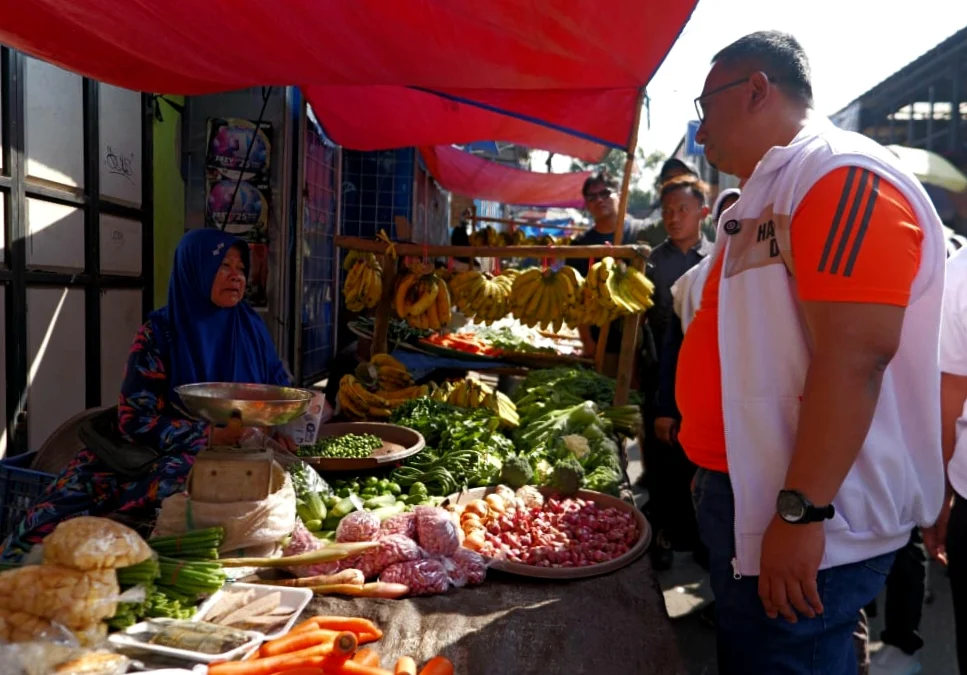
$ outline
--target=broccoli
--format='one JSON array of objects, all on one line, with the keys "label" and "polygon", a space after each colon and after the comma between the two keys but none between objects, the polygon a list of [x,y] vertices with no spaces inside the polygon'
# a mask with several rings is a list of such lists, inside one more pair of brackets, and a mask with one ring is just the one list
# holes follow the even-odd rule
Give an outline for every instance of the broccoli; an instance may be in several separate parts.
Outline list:
[{"label": "broccoli", "polygon": [[555,464],[550,479],[550,485],[562,495],[567,496],[575,494],[581,487],[584,477],[584,469],[575,457],[570,457],[561,460]]},{"label": "broccoli", "polygon": [[554,466],[546,459],[542,457],[532,456],[531,463],[534,473],[533,483],[537,485],[545,485],[549,479]]},{"label": "broccoli", "polygon": [[588,474],[585,479],[585,489],[609,494],[617,496],[619,493],[619,488],[623,478],[622,473],[613,467],[605,465],[601,465]]},{"label": "broccoli", "polygon": [[519,456],[512,456],[504,460],[500,475],[500,479],[502,483],[516,490],[530,482],[533,478],[534,472],[529,462],[526,458]]}]

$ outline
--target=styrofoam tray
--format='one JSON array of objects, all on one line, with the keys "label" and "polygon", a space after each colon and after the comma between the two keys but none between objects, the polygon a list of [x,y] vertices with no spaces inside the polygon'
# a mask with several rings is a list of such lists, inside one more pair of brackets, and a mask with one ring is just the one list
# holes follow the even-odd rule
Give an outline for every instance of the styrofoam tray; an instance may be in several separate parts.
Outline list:
[{"label": "styrofoam tray", "polygon": [[281,637],[289,632],[313,597],[313,591],[308,588],[297,588],[280,586],[242,583],[229,583],[210,597],[206,602],[201,605],[192,619],[194,621],[203,621],[208,611],[228,592],[236,591],[255,590],[255,600],[274,592],[281,592],[281,606],[293,610],[291,616],[281,628],[275,632],[264,636],[266,640],[270,640]]},{"label": "styrofoam tray", "polygon": [[230,651],[219,654],[208,654],[146,643],[132,638],[129,634],[151,631],[157,626],[150,621],[145,621],[132,626],[124,631],[110,635],[107,641],[119,646],[161,654],[195,663],[212,663],[218,661],[228,661],[238,659],[249,653],[263,642],[265,638],[261,633],[250,631],[241,631],[251,638],[248,642]]}]

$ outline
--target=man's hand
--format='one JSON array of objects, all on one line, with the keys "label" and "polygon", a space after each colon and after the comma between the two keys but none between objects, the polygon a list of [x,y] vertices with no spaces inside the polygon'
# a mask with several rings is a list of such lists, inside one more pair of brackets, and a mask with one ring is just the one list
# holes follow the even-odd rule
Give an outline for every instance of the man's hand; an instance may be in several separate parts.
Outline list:
[{"label": "man's hand", "polygon": [[947,534],[947,528],[950,516],[952,501],[948,498],[945,500],[937,520],[933,526],[926,528],[921,528],[921,533],[923,541],[929,555],[943,564],[947,565],[947,559],[945,545]]},{"label": "man's hand", "polygon": [[655,434],[659,440],[669,445],[677,443],[679,424],[678,420],[670,417],[658,417],[655,421]]},{"label": "man's hand", "polygon": [[795,525],[787,523],[776,514],[763,536],[760,564],[759,595],[767,615],[774,619],[781,615],[792,624],[797,622],[796,611],[810,619],[823,612],[823,606],[818,594],[817,581],[818,570],[825,551],[825,534],[822,523],[799,524]]},{"label": "man's hand", "polygon": [[281,432],[277,432],[273,435],[273,439],[281,445],[288,451],[294,453],[298,451],[298,446],[290,436]]}]

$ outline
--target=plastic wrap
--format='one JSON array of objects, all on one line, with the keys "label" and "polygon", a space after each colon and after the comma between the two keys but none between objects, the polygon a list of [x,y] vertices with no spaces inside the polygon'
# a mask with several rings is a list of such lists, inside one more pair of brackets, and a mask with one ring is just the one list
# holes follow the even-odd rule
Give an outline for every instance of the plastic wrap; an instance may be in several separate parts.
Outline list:
[{"label": "plastic wrap", "polygon": [[336,532],[336,541],[342,543],[375,541],[380,534],[380,522],[377,516],[367,511],[354,511],[340,520]]},{"label": "plastic wrap", "polygon": [[379,578],[380,582],[402,584],[410,588],[410,596],[420,596],[442,594],[448,590],[450,583],[446,567],[440,560],[432,559],[425,559],[389,565],[381,574]]},{"label": "plastic wrap", "polygon": [[96,570],[84,572],[60,566],[44,564],[27,566],[0,573],[0,609],[8,613],[21,612],[50,621],[59,623],[72,630],[88,630],[116,613],[119,591],[115,570]]},{"label": "plastic wrap", "polygon": [[414,513],[410,512],[406,512],[388,518],[381,523],[380,530],[380,536],[395,534],[400,534],[415,540],[417,536],[416,521],[416,517]]},{"label": "plastic wrap", "polygon": [[423,556],[423,552],[414,540],[401,534],[392,534],[379,537],[380,546],[370,550],[345,562],[343,569],[353,568],[361,570],[367,580],[378,577],[387,567],[399,563],[420,560]]},{"label": "plastic wrap", "polygon": [[450,583],[456,587],[479,585],[485,580],[488,564],[485,558],[478,553],[465,548],[460,548],[451,556],[443,560],[448,573]]},{"label": "plastic wrap", "polygon": [[448,556],[458,550],[460,543],[457,527],[452,520],[450,514],[443,509],[434,507],[418,507],[414,510],[417,526],[417,542],[430,556]]},{"label": "plastic wrap", "polygon": [[29,642],[7,645],[0,644],[0,675],[124,675],[132,662],[125,656],[106,651],[90,651],[77,647],[73,641],[59,642],[45,639]]},{"label": "plastic wrap", "polygon": [[[284,557],[313,552],[326,545],[307,530],[301,521],[297,520],[289,542],[283,550]],[[284,568],[289,572],[299,577],[308,577],[333,574],[341,570],[340,560],[318,564]]]},{"label": "plastic wrap", "polygon": [[61,522],[44,540],[44,562],[83,571],[126,567],[140,563],[152,556],[152,551],[145,541],[133,529],[109,519],[83,516]]}]

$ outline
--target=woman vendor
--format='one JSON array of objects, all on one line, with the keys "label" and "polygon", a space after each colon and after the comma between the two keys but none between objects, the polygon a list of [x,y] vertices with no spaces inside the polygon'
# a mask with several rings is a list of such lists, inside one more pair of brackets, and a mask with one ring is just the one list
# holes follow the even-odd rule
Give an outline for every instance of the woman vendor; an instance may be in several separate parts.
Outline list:
[{"label": "woman vendor", "polygon": [[115,433],[122,448],[125,444],[150,458],[142,468],[121,474],[105,462],[103,451],[90,447],[81,451],[46,489],[0,549],[0,561],[16,561],[53,530],[58,523],[75,516],[120,514],[122,518],[151,522],[163,499],[182,491],[197,452],[208,445],[210,430],[213,445],[234,445],[240,440],[240,427],[210,428],[208,423],[192,417],[181,408],[175,389],[180,385],[205,382],[232,382],[288,385],[290,379],[263,321],[244,299],[250,249],[242,240],[216,229],[201,229],[186,233],[176,250],[168,291],[168,304],[150,315],[137,334],[129,355],[118,403]]}]

